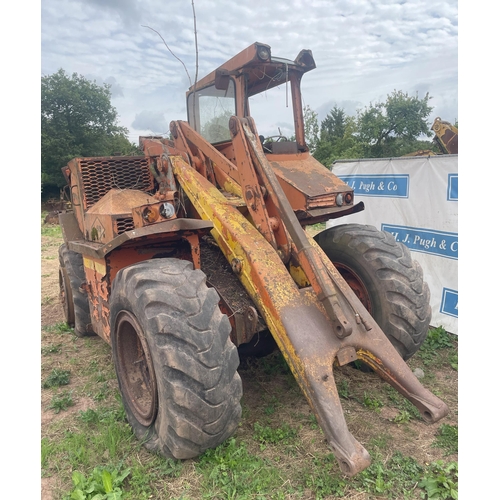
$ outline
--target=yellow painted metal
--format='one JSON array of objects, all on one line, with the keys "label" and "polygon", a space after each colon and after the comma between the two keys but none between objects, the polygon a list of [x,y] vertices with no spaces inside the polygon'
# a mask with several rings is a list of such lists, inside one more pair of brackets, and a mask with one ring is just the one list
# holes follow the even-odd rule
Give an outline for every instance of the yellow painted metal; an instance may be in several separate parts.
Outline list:
[{"label": "yellow painted metal", "polygon": [[235,259],[242,264],[239,278],[259,309],[285,357],[292,358],[291,368],[298,367],[301,363],[292,348],[281,321],[281,310],[286,307],[303,301],[299,289],[275,250],[265,239],[247,218],[234,208],[214,186],[183,161],[182,157],[172,157],[173,170],[178,181],[202,218],[213,222],[214,228],[211,233],[230,264]]},{"label": "yellow painted metal", "polygon": [[88,268],[98,273],[102,275],[106,275],[106,266],[103,264],[99,262],[93,260],[87,257],[83,257],[84,267]]}]

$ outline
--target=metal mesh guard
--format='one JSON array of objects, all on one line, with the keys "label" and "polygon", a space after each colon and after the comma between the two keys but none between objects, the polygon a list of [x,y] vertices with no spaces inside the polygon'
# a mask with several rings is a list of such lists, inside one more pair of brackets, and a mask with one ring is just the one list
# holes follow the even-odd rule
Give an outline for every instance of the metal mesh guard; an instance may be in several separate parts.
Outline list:
[{"label": "metal mesh guard", "polygon": [[154,189],[154,180],[148,166],[149,160],[145,157],[139,156],[135,157],[124,157],[83,158],[79,160],[81,174],[83,183],[84,199],[84,210],[87,210],[103,197],[107,192],[113,188],[120,189],[135,189],[150,192]]}]

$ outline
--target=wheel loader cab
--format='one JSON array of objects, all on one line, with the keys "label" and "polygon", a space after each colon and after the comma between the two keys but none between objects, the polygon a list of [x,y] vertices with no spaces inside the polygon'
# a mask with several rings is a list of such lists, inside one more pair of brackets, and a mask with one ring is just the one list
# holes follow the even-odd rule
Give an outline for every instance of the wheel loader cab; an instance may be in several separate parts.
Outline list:
[{"label": "wheel loader cab", "polygon": [[[300,85],[302,75],[316,67],[311,51],[303,49],[294,61],[287,59],[272,57],[270,46],[256,42],[191,87],[187,93],[188,123],[208,141],[213,144],[218,144],[231,141],[231,133],[229,127],[229,118],[234,115],[243,118],[252,117],[252,106],[258,107],[253,97],[264,93],[267,106],[267,92],[279,87],[283,94],[282,107],[293,110],[293,114],[288,121],[290,125],[286,133],[282,134],[280,130],[270,128],[259,130],[264,151],[268,154],[295,154],[308,151],[305,140]],[[257,129],[262,125],[257,119]]]}]

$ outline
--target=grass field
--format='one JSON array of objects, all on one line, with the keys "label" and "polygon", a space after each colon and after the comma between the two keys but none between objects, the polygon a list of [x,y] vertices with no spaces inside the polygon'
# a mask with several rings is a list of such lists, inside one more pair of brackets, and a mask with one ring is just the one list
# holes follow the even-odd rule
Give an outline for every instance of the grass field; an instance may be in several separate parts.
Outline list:
[{"label": "grass field", "polygon": [[59,226],[42,224],[41,267],[41,385],[41,472],[42,500],[63,499],[180,499],[327,499],[340,498],[361,500],[378,498],[411,499],[429,498],[438,499],[458,498],[458,338],[439,328],[432,329],[422,349],[408,363],[412,369],[420,368],[424,373],[422,383],[449,405],[450,413],[443,421],[432,425],[425,424],[414,407],[374,374],[346,366],[336,371],[336,381],[350,431],[370,453],[373,465],[352,479],[343,476],[306,400],[279,352],[264,358],[242,360],[239,370],[243,383],[242,419],[235,435],[217,448],[206,452],[198,459],[183,461],[168,460],[148,453],[135,438],[125,418],[112,361],[110,347],[98,337],[77,338],[63,321],[63,313],[58,298],[58,264],[57,251],[62,239]]}]

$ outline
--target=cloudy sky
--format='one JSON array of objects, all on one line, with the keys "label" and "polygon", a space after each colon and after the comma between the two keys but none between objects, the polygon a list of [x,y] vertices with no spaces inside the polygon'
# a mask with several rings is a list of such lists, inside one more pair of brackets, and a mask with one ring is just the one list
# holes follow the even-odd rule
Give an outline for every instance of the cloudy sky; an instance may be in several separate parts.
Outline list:
[{"label": "cloudy sky", "polygon": [[[237,2],[233,0],[195,0],[200,78],[255,41],[270,45],[274,56],[294,59],[301,49],[312,49],[317,68],[302,78],[303,101],[318,113],[321,120],[334,105],[342,106],[349,115],[372,102],[382,101],[395,89],[423,97],[428,91],[434,108],[429,120],[437,116],[452,122],[458,118],[458,0],[255,0],[251,2]],[[118,111],[120,125],[127,127],[130,139],[136,143],[139,135],[167,133],[170,120],[185,119],[185,93],[196,72],[192,0],[41,0],[41,75],[49,75],[61,68],[70,74],[75,72],[99,83],[112,84],[112,103]],[[168,50],[163,41],[186,66],[189,78],[183,66]]]}]

